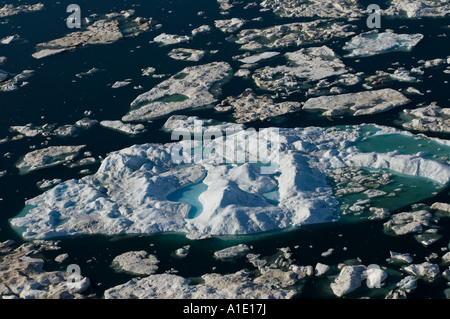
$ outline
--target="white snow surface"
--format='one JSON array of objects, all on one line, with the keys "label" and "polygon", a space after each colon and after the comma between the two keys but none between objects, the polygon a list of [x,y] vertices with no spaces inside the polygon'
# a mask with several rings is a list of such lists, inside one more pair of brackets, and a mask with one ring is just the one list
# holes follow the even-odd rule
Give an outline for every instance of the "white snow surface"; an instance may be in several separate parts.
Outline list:
[{"label": "white snow surface", "polygon": [[211,88],[214,84],[224,80],[232,70],[230,64],[223,62],[214,62],[203,65],[198,65],[185,68],[177,74],[153,87],[151,90],[138,96],[131,104],[132,110],[121,119],[125,122],[149,120],[169,114],[180,110],[196,108],[209,105],[217,101],[214,94],[210,92]]},{"label": "white snow surface", "polygon": [[410,51],[425,37],[421,34],[397,34],[392,32],[374,33],[370,32],[355,36],[350,41],[346,43],[343,49],[352,52],[346,56],[351,57],[369,56],[392,51]]},{"label": "white snow surface", "polygon": [[[26,202],[26,214],[12,219],[10,224],[20,228],[23,237],[29,239],[46,239],[58,236],[89,234],[144,234],[166,232],[179,232],[196,239],[219,235],[249,234],[310,224],[334,221],[338,219],[335,213],[338,203],[326,178],[327,169],[347,167],[361,167],[387,169],[414,176],[426,177],[444,184],[450,182],[450,166],[437,161],[421,158],[420,154],[405,155],[395,152],[387,153],[363,152],[350,144],[368,136],[367,130],[376,131],[377,136],[385,134],[403,134],[414,140],[413,134],[387,127],[367,125],[342,128],[324,128],[314,127],[290,129],[267,128],[259,131],[249,129],[210,141],[207,146],[215,148],[214,158],[206,158],[188,163],[172,160],[171,152],[180,148],[198,146],[184,141],[167,144],[152,144],[136,145],[113,153],[104,160],[96,174],[76,180],[69,180]],[[260,154],[259,161],[264,162],[271,160],[275,170],[271,175],[256,164],[234,160],[222,147],[234,144],[235,149],[245,150],[246,157],[258,151],[258,143],[268,134],[272,137],[268,155]],[[188,217],[190,204],[166,200],[167,196],[175,190],[200,182],[208,186],[197,198],[204,207],[200,215],[193,218]],[[267,201],[263,194],[276,191],[280,194],[277,202]]]},{"label": "white snow surface", "polygon": [[253,64],[259,62],[263,60],[269,59],[273,57],[277,56],[281,53],[277,52],[264,52],[259,54],[258,54],[247,57],[244,58],[239,60],[240,62],[245,63]]}]

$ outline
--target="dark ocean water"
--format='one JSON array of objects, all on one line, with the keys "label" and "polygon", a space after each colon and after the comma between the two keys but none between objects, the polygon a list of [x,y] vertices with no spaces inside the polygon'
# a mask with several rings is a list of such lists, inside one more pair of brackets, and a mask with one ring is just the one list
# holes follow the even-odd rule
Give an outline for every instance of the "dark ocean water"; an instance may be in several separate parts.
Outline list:
[{"label": "dark ocean water", "polygon": [[[259,12],[257,8],[242,10],[243,4],[237,4],[228,17],[221,15],[216,1],[210,0],[92,1],[78,0],[84,17],[92,13],[101,14],[134,8],[137,16],[153,17],[154,21],[163,25],[161,29],[141,34],[137,37],[123,39],[114,44],[91,46],[40,60],[31,58],[35,45],[65,35],[68,31],[65,24],[67,1],[45,3],[45,9],[39,12],[19,15],[0,20],[9,22],[0,24],[0,38],[18,33],[24,41],[9,45],[0,45],[0,55],[9,58],[0,68],[11,73],[19,73],[25,69],[36,70],[27,85],[14,92],[0,93],[0,138],[12,135],[8,127],[15,125],[55,123],[59,125],[72,124],[83,117],[87,109],[96,120],[116,120],[126,114],[133,99],[162,80],[141,76],[141,69],[151,66],[156,68],[156,73],[171,75],[196,62],[174,61],[166,55],[174,46],[161,47],[149,41],[162,32],[184,35],[202,24],[214,25],[214,20],[235,17],[249,19],[261,16],[263,21],[251,21],[244,28],[262,27],[303,20],[278,18],[269,12]],[[253,247],[253,251],[264,257],[274,255],[280,247],[291,247],[296,264],[313,266],[318,262],[335,265],[350,259],[360,258],[365,265],[376,264],[390,267],[386,262],[390,251],[408,252],[414,255],[415,262],[420,263],[434,251],[442,255],[441,248],[450,244],[450,218],[441,218],[438,225],[442,238],[430,247],[424,247],[411,235],[397,237],[383,233],[383,221],[351,221],[344,218],[339,222],[259,235],[214,238],[197,241],[188,240],[181,234],[161,234],[149,236],[88,236],[60,239],[61,251],[46,253],[48,270],[62,267],[51,260],[58,254],[65,251],[70,254],[69,262],[79,264],[83,274],[92,280],[91,290],[99,296],[109,287],[126,282],[132,276],[117,273],[109,266],[113,258],[121,253],[132,250],[146,250],[156,255],[160,261],[158,273],[176,269],[181,276],[193,278],[209,272],[229,273],[252,266],[243,258],[228,262],[219,261],[213,258],[213,251],[243,242]],[[136,144],[170,142],[170,135],[160,130],[166,118],[146,123],[147,132],[134,137],[97,126],[72,137],[32,137],[0,144],[0,159],[0,171],[7,170],[7,175],[0,179],[0,240],[13,239],[19,244],[24,240],[11,229],[8,220],[23,210],[25,201],[42,193],[35,184],[42,179],[59,178],[63,180],[82,177],[79,168],[55,167],[20,176],[14,164],[34,146],[39,147],[44,141],[49,145],[74,145],[85,144],[94,157],[104,157],[110,152]],[[395,52],[360,59],[342,58],[344,63],[355,70],[372,74],[377,70],[387,70],[395,62],[410,69],[422,59],[445,58],[449,54],[450,18],[410,20],[382,18],[382,29],[392,29],[399,33],[422,33],[425,37],[412,52]],[[262,123],[252,123],[248,125],[258,128],[270,126],[292,127],[350,125],[373,123],[401,128],[398,123],[401,108],[377,115],[331,120],[303,111]],[[442,73],[442,69],[434,69],[427,72],[420,83],[393,82],[390,87],[398,89],[414,86],[422,92],[432,91],[422,96],[416,95],[410,97],[413,101],[408,108],[424,103],[436,102],[443,107],[449,106],[449,74]],[[236,71],[241,64],[231,58],[240,53],[238,45],[227,40],[227,35],[214,28],[211,33],[200,35],[184,47],[220,51],[202,59],[202,64],[214,61],[227,61]],[[304,285],[299,285],[299,298],[332,298],[328,278],[307,280]],[[443,290],[449,287],[442,278],[431,284],[419,281],[419,287],[408,295],[412,298],[444,298]],[[234,78],[222,87],[219,100],[231,95],[239,95],[247,86],[263,94],[249,79]],[[391,272],[383,290],[361,289],[347,297],[352,298],[369,295],[376,298],[383,298],[391,287],[403,277],[401,273]],[[445,187],[435,196],[418,199],[396,208],[400,211],[408,210],[417,201],[428,204],[438,201],[449,202],[450,187]],[[232,120],[230,113],[217,113],[211,108],[182,113],[220,120]],[[190,253],[184,260],[172,256],[173,250],[190,244]],[[324,42],[342,56],[346,53],[341,49],[346,38]],[[113,82],[132,78],[132,84],[115,90],[110,87]],[[79,78],[75,75],[93,68],[101,69],[97,73]],[[368,31],[364,20],[351,22],[363,31]],[[321,253],[333,247],[335,252],[329,257],[321,257]],[[307,98],[300,92],[290,97],[303,102]],[[263,63],[277,66],[281,57]],[[428,136],[446,138],[450,135],[433,133]],[[99,163],[85,167],[95,172]],[[144,90],[132,89],[139,84]],[[198,11],[204,11],[206,15],[198,16]]]}]

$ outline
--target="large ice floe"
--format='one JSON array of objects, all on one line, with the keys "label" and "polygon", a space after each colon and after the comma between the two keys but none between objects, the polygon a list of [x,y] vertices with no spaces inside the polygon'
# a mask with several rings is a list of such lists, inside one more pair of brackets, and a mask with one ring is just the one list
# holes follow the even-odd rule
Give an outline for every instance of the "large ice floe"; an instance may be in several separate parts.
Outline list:
[{"label": "large ice floe", "polygon": [[[203,283],[199,284],[192,284],[191,280],[172,274],[156,274],[140,279],[133,279],[124,284],[116,286],[105,291],[105,299],[129,299],[133,298],[142,299],[242,299],[287,299],[291,298],[295,295],[295,291],[291,289],[277,288],[275,283],[265,283],[260,280],[252,279],[249,272],[242,270],[232,274],[224,275],[214,273],[210,274],[206,274],[201,277]],[[289,278],[290,273],[285,276]]]},{"label": "large ice floe", "polygon": [[[201,238],[218,235],[247,234],[294,227],[314,223],[332,222],[338,219],[338,200],[327,176],[332,170],[356,167],[381,170],[429,180],[441,185],[450,182],[450,164],[443,159],[427,157],[425,152],[403,152],[384,150],[367,150],[357,144],[369,138],[378,139],[387,136],[401,136],[406,142],[417,143],[415,134],[373,124],[334,128],[313,127],[290,129],[267,128],[259,131],[248,129],[228,134],[214,133],[216,139],[189,140],[190,129],[178,129],[179,136],[183,136],[183,141],[164,144],[152,144],[136,145],[113,153],[108,156],[94,175],[66,181],[27,202],[24,211],[10,222],[26,239],[46,239],[60,236],[90,234],[147,234],[163,232],[178,232],[186,234],[190,238]],[[383,194],[376,189],[368,189],[367,196]],[[442,141],[432,141],[446,150],[450,147]],[[194,137],[203,131],[194,128]],[[192,214],[193,207],[197,209],[196,214]]]},{"label": "large ice floe", "polygon": [[122,118],[123,121],[139,121],[152,119],[166,115],[180,110],[187,109],[196,108],[209,105],[217,101],[211,90],[213,85],[228,78],[232,70],[230,64],[223,62],[214,62],[204,65],[198,65],[185,68],[181,72],[162,82],[149,91],[138,96],[131,104],[132,108],[129,113]]},{"label": "large ice floe", "polygon": [[423,38],[423,34],[398,34],[391,32],[385,32],[381,33],[373,32],[369,32],[354,36],[342,49],[350,51],[347,57],[361,57],[394,51],[411,51]]},{"label": "large ice floe", "polygon": [[66,162],[70,161],[75,158],[78,153],[86,146],[84,144],[79,146],[52,146],[42,149],[35,150],[31,152],[26,154],[16,165],[22,174],[30,173],[30,172],[42,169],[59,165]]},{"label": "large ice floe", "polygon": [[297,22],[274,26],[262,29],[245,29],[240,31],[237,35],[236,43],[241,45],[241,49],[246,50],[253,50],[276,49],[292,47],[296,47],[307,44],[323,42],[332,38],[344,38],[354,35],[355,26],[339,22],[332,22],[322,19],[315,19],[317,20],[305,22]]},{"label": "large ice floe", "polygon": [[424,107],[420,107],[416,109],[405,109],[403,117],[405,121],[403,124],[403,128],[414,130],[426,132],[439,132],[450,133],[450,108],[442,108],[435,104],[437,103],[433,103],[428,106]]},{"label": "large ice floe", "polygon": [[233,117],[235,118],[237,123],[245,123],[257,120],[266,120],[270,118],[301,110],[301,102],[291,102],[287,101],[279,103],[275,103],[269,96],[257,96],[252,89],[247,89],[237,97],[229,97],[222,101],[220,106],[214,108],[219,111],[226,110],[231,106],[234,110]]},{"label": "large ice floe", "polygon": [[446,1],[407,0],[390,0],[390,5],[386,10],[382,10],[381,14],[386,15],[397,16],[406,14],[408,18],[438,17],[448,16],[450,13],[450,4]]},{"label": "large ice floe", "polygon": [[33,70],[25,70],[20,73],[16,75],[12,75],[4,71],[0,70],[0,92],[9,92],[14,91],[18,89],[23,86],[27,85],[28,83],[26,80],[32,76],[34,72]]},{"label": "large ice floe", "polygon": [[339,18],[351,18],[360,17],[365,14],[365,10],[359,6],[358,1],[347,1],[339,0],[334,2],[330,2],[326,0],[313,0],[309,1],[289,0],[285,1],[271,0],[265,0],[260,3],[262,7],[270,9],[275,13],[283,17],[291,17],[295,18],[304,17],[316,17]]},{"label": "large ice floe", "polygon": [[60,249],[55,242],[47,241],[36,241],[22,244],[18,247],[14,248],[15,244],[13,240],[8,240],[4,242],[0,242],[0,253],[2,257],[0,261],[0,299],[79,299],[84,298],[83,293],[90,287],[90,280],[86,277],[79,276],[79,281],[70,281],[78,277],[73,277],[70,272],[61,270],[55,271],[46,271],[47,264],[48,260],[42,259],[42,255],[47,251],[52,251]]},{"label": "large ice floe", "polygon": [[247,21],[239,18],[231,18],[233,19],[220,20],[216,20],[215,23],[216,28],[220,30],[225,33],[232,33],[240,29]]},{"label": "large ice floe", "polygon": [[347,113],[351,113],[354,116],[374,114],[387,111],[394,108],[404,105],[411,101],[401,93],[393,89],[385,89],[359,92],[327,96],[323,96],[312,98],[306,101],[303,106],[303,109],[308,110],[313,110],[317,109],[326,110],[323,114],[325,116],[341,116]]},{"label": "large ice floe", "polygon": [[6,4],[1,8],[0,9],[0,18],[7,17],[15,15],[22,13],[26,13],[39,11],[43,9],[45,4],[39,3],[31,5],[23,5],[15,6],[11,4]]},{"label": "large ice floe", "polygon": [[57,54],[63,53],[81,46],[100,44],[111,44],[127,36],[134,36],[142,32],[149,31],[151,27],[152,20],[140,17],[132,18],[134,14],[134,10],[128,10],[117,13],[110,13],[87,26],[85,30],[81,31],[72,32],[60,38],[43,43],[39,43],[36,47],[36,52],[31,55],[35,58],[39,59]]},{"label": "large ice floe", "polygon": [[332,49],[326,46],[317,47],[303,48],[297,51],[286,53],[286,58],[291,65],[283,65],[272,67],[268,66],[261,69],[256,70],[252,77],[258,86],[271,90],[275,90],[281,87],[286,87],[288,88],[297,87],[304,82],[317,81],[333,76],[341,75],[348,72],[344,64]]}]

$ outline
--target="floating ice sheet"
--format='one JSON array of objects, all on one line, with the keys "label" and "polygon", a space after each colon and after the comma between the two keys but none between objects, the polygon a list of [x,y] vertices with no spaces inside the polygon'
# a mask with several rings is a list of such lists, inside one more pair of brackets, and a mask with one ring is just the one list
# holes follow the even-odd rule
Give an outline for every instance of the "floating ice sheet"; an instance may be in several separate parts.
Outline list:
[{"label": "floating ice sheet", "polygon": [[[46,238],[79,234],[104,234],[178,232],[185,233],[192,238],[201,238],[216,235],[245,234],[288,228],[305,224],[329,222],[337,219],[338,202],[326,175],[332,169],[361,168],[391,171],[395,174],[406,174],[411,180],[429,179],[434,183],[447,184],[450,180],[450,165],[443,162],[424,158],[419,154],[403,154],[392,152],[362,151],[352,144],[372,135],[381,136],[394,133],[403,134],[413,142],[415,135],[390,128],[370,125],[341,128],[322,128],[314,127],[291,129],[265,129],[258,132],[251,130],[239,132],[211,141],[207,146],[216,148],[215,159],[222,157],[224,161],[203,160],[194,162],[176,162],[172,160],[173,150],[180,147],[191,148],[184,141],[165,145],[157,144],[136,145],[114,153],[105,159],[96,174],[77,180],[69,180],[26,202],[27,208],[25,215],[10,220],[13,226],[27,228],[22,234],[25,238]],[[265,155],[275,163],[273,174],[265,174],[258,163],[242,162],[234,159],[234,152],[226,152],[223,146],[230,141],[238,150],[245,151],[247,157],[258,151],[258,139],[269,134],[280,142],[278,156],[272,139],[272,152]],[[183,195],[190,200],[198,200],[202,206],[202,213],[194,218],[189,215],[192,206],[188,203],[169,201],[166,196],[176,191],[200,182],[205,185],[200,191],[194,185],[192,194],[182,190],[180,200]],[[382,193],[362,193],[365,199],[376,200],[378,195],[389,194],[387,189]],[[367,189],[376,187],[370,184]]]},{"label": "floating ice sheet", "polygon": [[363,57],[395,51],[411,51],[423,38],[423,34],[398,34],[391,32],[376,33],[370,32],[355,36],[348,42],[344,45],[343,49],[351,52],[346,57]]}]

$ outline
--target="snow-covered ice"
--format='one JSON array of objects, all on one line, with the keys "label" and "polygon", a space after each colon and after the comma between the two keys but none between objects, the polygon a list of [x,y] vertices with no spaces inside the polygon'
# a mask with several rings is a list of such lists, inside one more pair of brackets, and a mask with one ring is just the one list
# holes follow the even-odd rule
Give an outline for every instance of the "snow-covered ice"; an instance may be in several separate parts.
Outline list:
[{"label": "snow-covered ice", "polygon": [[100,125],[104,127],[110,128],[124,133],[134,135],[142,133],[146,131],[145,126],[141,124],[137,124],[123,123],[122,121],[118,120],[105,120],[100,122]]},{"label": "snow-covered ice", "polygon": [[361,34],[354,37],[344,45],[343,49],[351,52],[346,57],[362,57],[395,51],[410,51],[425,37],[421,34],[398,34],[391,32],[376,33],[372,32],[367,33]]},{"label": "snow-covered ice", "polygon": [[231,71],[230,64],[223,62],[214,62],[209,64],[187,67],[177,74],[155,86],[149,91],[138,96],[131,104],[132,110],[122,118],[123,122],[148,120],[172,113],[176,111],[210,105],[216,101],[214,94],[209,91],[214,84],[226,79]]},{"label": "snow-covered ice", "polygon": [[244,254],[250,251],[250,248],[245,244],[240,244],[238,245],[226,248],[223,249],[215,252],[214,256],[219,259],[223,259],[234,258]]},{"label": "snow-covered ice", "polygon": [[110,13],[87,26],[85,30],[72,32],[60,38],[42,43],[36,44],[36,52],[31,55],[35,58],[39,59],[71,50],[87,45],[104,44],[111,44],[127,36],[135,36],[151,29],[152,20],[139,17],[132,19],[130,11],[124,11],[120,13]]},{"label": "snow-covered ice", "polygon": [[15,15],[22,13],[36,12],[41,10],[44,9],[44,4],[40,3],[36,3],[38,4],[28,5],[23,5],[15,6],[11,4],[6,4],[1,8],[0,9],[0,18],[7,17]]},{"label": "snow-covered ice", "polygon": [[[26,202],[28,212],[25,216],[13,218],[11,224],[22,229],[22,236],[26,238],[45,238],[81,234],[105,234],[178,232],[187,234],[191,238],[201,238],[217,235],[254,233],[315,223],[329,222],[337,219],[336,210],[338,203],[326,178],[328,169],[348,167],[362,167],[392,170],[404,174],[429,178],[443,184],[450,182],[450,165],[415,155],[392,153],[361,152],[350,144],[365,137],[374,125],[365,125],[363,131],[360,126],[344,129],[311,127],[292,129],[279,129],[247,130],[210,141],[206,146],[215,150],[211,157],[197,160],[185,156],[183,163],[173,156],[200,146],[184,141],[162,145],[158,144],[136,145],[113,153],[104,160],[96,174],[76,180],[69,180]],[[196,195],[203,208],[199,216],[190,219],[188,214],[191,207],[187,203],[170,201],[166,197],[175,190],[200,182],[207,186],[202,192]],[[240,162],[229,149],[244,151],[245,158],[250,159],[256,153],[261,137],[271,137],[267,152],[259,152],[259,161],[271,163],[271,171],[250,162]],[[377,135],[403,133],[392,128],[378,127]],[[278,192],[277,201],[269,200],[264,195],[270,192]],[[405,133],[405,137],[414,140],[414,135]]]},{"label": "snow-covered ice", "polygon": [[279,52],[266,52],[262,53],[247,57],[240,59],[239,61],[243,63],[247,63],[251,64],[259,62],[263,60],[269,59],[276,56],[280,54]]},{"label": "snow-covered ice", "polygon": [[243,93],[236,97],[228,97],[222,101],[221,105],[215,108],[217,111],[226,110],[231,106],[234,110],[233,116],[236,120],[237,123],[246,123],[258,120],[263,121],[278,116],[297,111],[301,109],[301,102],[287,101],[277,103],[267,95],[259,96],[254,93],[252,89],[248,88]]},{"label": "snow-covered ice", "polygon": [[292,298],[295,294],[294,290],[278,288],[271,282],[259,282],[251,278],[249,273],[243,270],[232,274],[224,275],[212,273],[203,275],[201,284],[192,284],[190,280],[177,275],[169,274],[156,274],[140,279],[133,279],[124,284],[113,287],[105,291],[105,299],[128,299],[132,298],[145,299],[252,299],[287,299]]},{"label": "snow-covered ice", "polygon": [[354,116],[374,114],[387,111],[406,104],[411,101],[401,93],[393,89],[388,88],[386,89],[376,90],[327,96],[322,96],[309,99],[303,104],[303,109],[308,110],[327,110],[322,114],[325,116],[341,116],[347,114],[351,114]]},{"label": "snow-covered ice", "polygon": [[424,107],[420,107],[415,109],[406,109],[403,111],[405,115],[405,121],[403,124],[404,128],[418,131],[427,132],[439,132],[450,133],[450,108],[442,108],[435,103],[431,103],[430,105]]},{"label": "snow-covered ice", "polygon": [[112,262],[112,267],[116,269],[116,270],[138,275],[150,275],[156,272],[158,268],[157,263],[158,265],[159,261],[154,255],[149,254],[145,251],[129,251],[115,257]]},{"label": "snow-covered ice", "polygon": [[163,126],[164,130],[169,132],[180,131],[184,131],[192,133],[196,133],[196,130],[206,132],[226,132],[228,133],[241,131],[245,129],[245,127],[243,124],[239,124],[226,122],[219,122],[207,119],[202,119],[196,116],[172,115],[168,119]]},{"label": "snow-covered ice", "polygon": [[175,44],[184,43],[189,41],[192,39],[188,36],[181,36],[179,35],[162,33],[153,39],[154,42],[160,43],[164,45],[171,45]]},{"label": "snow-covered ice", "polygon": [[81,145],[79,146],[50,146],[46,148],[42,149],[35,150],[26,154],[16,165],[16,166],[21,172],[23,174],[29,173],[33,171],[58,165],[71,161],[86,145]]},{"label": "snow-covered ice", "polygon": [[385,10],[380,11],[382,15],[401,16],[405,14],[409,18],[439,17],[444,17],[450,15],[450,4],[446,1],[415,0],[392,0],[389,7]]},{"label": "snow-covered ice", "polygon": [[243,27],[242,26],[248,21],[238,18],[231,18],[233,19],[220,20],[216,20],[215,23],[216,28],[220,30],[225,33],[232,33]]},{"label": "snow-covered ice", "polygon": [[294,47],[298,47],[313,43],[319,43],[331,38],[344,38],[354,35],[355,25],[345,24],[341,22],[331,22],[326,19],[315,19],[315,20],[304,22],[297,22],[273,26],[261,29],[245,29],[236,34],[237,38],[236,43],[241,45],[241,49],[254,51],[271,50]]},{"label": "snow-covered ice", "polygon": [[333,2],[326,0],[313,0],[309,1],[287,0],[282,1],[274,0],[265,0],[260,3],[262,7],[270,9],[275,13],[283,17],[295,18],[306,17],[316,17],[339,18],[354,18],[363,16],[365,14],[365,10],[361,7],[357,1],[346,1],[340,0]]},{"label": "snow-covered ice", "polygon": [[320,47],[315,47],[303,48],[294,52],[288,52],[285,56],[293,66],[283,65],[272,67],[268,66],[261,69],[256,70],[252,77],[258,86],[273,90],[277,90],[281,87],[297,87],[301,84],[312,81],[318,81],[333,76],[345,74],[347,70],[344,64],[335,52],[330,48],[325,45]]}]

